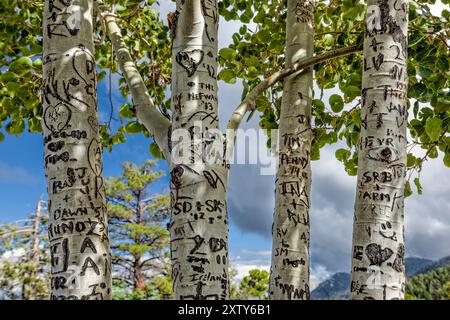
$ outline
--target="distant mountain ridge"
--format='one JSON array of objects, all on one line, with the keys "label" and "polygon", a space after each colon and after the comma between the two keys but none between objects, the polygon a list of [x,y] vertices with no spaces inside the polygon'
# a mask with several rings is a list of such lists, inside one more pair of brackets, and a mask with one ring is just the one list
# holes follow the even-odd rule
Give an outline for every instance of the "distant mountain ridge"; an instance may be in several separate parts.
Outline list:
[{"label": "distant mountain ridge", "polygon": [[[333,274],[333,275],[318,285],[311,293],[311,300],[345,300],[350,298],[350,287],[351,277],[349,273],[341,272]],[[436,261],[415,257],[409,257],[405,259],[405,263],[406,275],[408,278],[416,275],[428,273],[437,269],[445,267],[450,265],[450,255]]]}]

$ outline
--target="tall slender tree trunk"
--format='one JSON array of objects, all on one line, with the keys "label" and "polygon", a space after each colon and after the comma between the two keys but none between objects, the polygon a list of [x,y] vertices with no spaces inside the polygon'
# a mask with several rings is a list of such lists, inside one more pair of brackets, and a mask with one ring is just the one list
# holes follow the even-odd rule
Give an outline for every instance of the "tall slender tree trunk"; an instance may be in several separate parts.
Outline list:
[{"label": "tall slender tree trunk", "polygon": [[[275,300],[292,299],[298,300],[309,299],[309,246],[310,240],[309,219],[311,175],[310,154],[312,140],[311,121],[311,107],[313,76],[313,70],[309,69],[304,72],[294,74],[285,80],[283,94],[279,127],[280,148],[278,158],[278,169],[276,179],[274,220],[272,232],[272,261],[270,281],[270,298]],[[313,56],[314,24],[314,4],[312,0],[288,0],[286,37],[286,67],[290,66],[300,58],[306,58]]]},{"label": "tall slender tree trunk", "polygon": [[404,298],[404,235],[403,231],[404,209],[404,191],[406,167],[406,129],[408,113],[406,105],[408,80],[407,67],[408,1],[390,0],[369,0],[366,18],[366,31],[364,43],[364,65],[362,91],[361,130],[359,148],[358,175],[356,195],[353,237],[352,272],[351,295],[353,299],[366,299],[387,300]]},{"label": "tall slender tree trunk", "polygon": [[[142,263],[142,255],[139,253],[135,253],[134,256],[133,274],[133,278],[134,288],[139,290],[144,291],[146,287],[146,278],[142,270],[141,261]],[[141,191],[139,191],[136,196],[136,224],[140,226],[142,223],[142,210],[141,195]],[[140,247],[144,244],[142,238],[141,234],[137,233],[134,239],[134,244]]]},{"label": "tall slender tree trunk", "polygon": [[44,133],[44,153],[48,195],[49,226],[48,233],[50,242],[52,285],[52,299],[111,299],[111,264],[104,188],[102,174],[102,148],[98,136],[97,88],[93,36],[93,0],[56,1],[48,0],[45,4],[43,22],[44,45],[43,90],[43,110],[42,125]]},{"label": "tall slender tree trunk", "polygon": [[141,262],[142,258],[140,255],[134,257],[133,274],[133,285],[135,289],[140,289],[138,290],[144,291],[146,287],[146,278],[142,270]]},{"label": "tall slender tree trunk", "polygon": [[[229,165],[204,160],[204,148],[223,140],[218,128],[218,105],[216,76],[218,65],[218,39],[217,35],[219,14],[216,0],[178,0],[175,16],[176,21],[173,48],[172,105],[172,137],[178,136],[177,130],[183,135],[186,129],[191,135],[178,142],[174,138],[172,148],[172,158],[170,162],[171,178],[171,255],[173,271],[174,294],[176,299],[229,299],[228,254],[228,222],[226,200]],[[206,129],[216,129],[217,135],[204,135]],[[186,152],[181,155],[182,149]]]}]

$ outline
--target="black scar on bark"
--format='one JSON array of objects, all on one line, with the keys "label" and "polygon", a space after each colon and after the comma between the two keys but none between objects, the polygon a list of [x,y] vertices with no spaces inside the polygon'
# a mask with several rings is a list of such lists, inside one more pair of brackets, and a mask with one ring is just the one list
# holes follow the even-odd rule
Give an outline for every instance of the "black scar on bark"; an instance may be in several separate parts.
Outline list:
[{"label": "black scar on bark", "polygon": [[395,271],[399,272],[403,272],[404,270],[404,246],[403,244],[399,244],[394,262],[392,263],[392,267]]},{"label": "black scar on bark", "polygon": [[382,249],[381,245],[374,243],[370,243],[366,248],[366,254],[369,260],[371,265],[381,266],[383,262],[387,260],[392,256],[393,252],[390,248],[386,248]]},{"label": "black scar on bark", "polygon": [[226,249],[226,244],[225,240],[217,238],[212,237],[209,241],[209,245],[212,252],[217,252],[223,250],[221,249]]},{"label": "black scar on bark", "polygon": [[212,188],[217,189],[218,185],[218,183],[219,181],[225,190],[225,185],[224,183],[217,173],[213,170],[209,171],[205,170],[203,173],[204,176],[207,180],[209,184]]},{"label": "black scar on bark", "polygon": [[[56,274],[61,273],[67,271],[68,267],[69,259],[70,252],[68,244],[68,239],[64,239],[61,243],[57,243],[53,245],[52,244],[50,248],[51,260],[52,270],[52,274]],[[59,245],[62,253],[56,257],[54,256],[57,252],[58,248]],[[61,266],[60,270],[55,271],[53,270],[55,266],[61,265],[62,264],[62,268]],[[62,258],[62,263],[58,260]]]},{"label": "black scar on bark", "polygon": [[402,48],[402,52],[404,57],[408,56],[407,55],[407,36],[405,35],[400,27],[389,13],[390,13],[389,4],[389,0],[378,0],[379,8],[380,6],[382,32],[385,33],[389,32],[392,36],[394,41],[400,44]]},{"label": "black scar on bark", "polygon": [[201,11],[205,21],[205,32],[207,37],[209,41],[213,43],[215,42],[215,38],[211,37],[209,30],[209,27],[206,21],[207,16],[208,17],[213,19],[214,23],[217,23],[218,19],[215,12],[212,13],[212,15],[208,14],[208,9],[212,9],[208,7],[207,8],[206,2],[205,0],[201,0]]},{"label": "black scar on bark", "polygon": [[187,51],[182,51],[177,54],[176,58],[176,62],[181,66],[187,71],[188,77],[192,77],[195,73],[203,60],[204,56],[204,54],[203,50],[197,49],[193,49],[195,50]]},{"label": "black scar on bark", "polygon": [[219,296],[216,294],[207,295],[203,295],[203,287],[207,285],[207,284],[200,281],[199,282],[198,280],[196,289],[196,293],[197,294],[193,295],[180,296],[180,300],[190,299],[195,300],[206,300],[210,298],[211,298],[214,300],[219,300]]},{"label": "black scar on bark", "polygon": [[44,121],[44,125],[53,133],[60,132],[68,127],[71,119],[72,113],[71,109],[66,103],[61,102],[54,106],[50,105],[45,109],[43,117]]},{"label": "black scar on bark", "polygon": [[196,235],[196,236],[192,238],[194,240],[195,244],[194,248],[190,251],[190,254],[200,254],[197,251],[202,245],[205,241],[205,239],[199,235]]},{"label": "black scar on bark", "polygon": [[353,258],[357,260],[360,260],[360,262],[363,258],[363,247],[361,246],[354,246],[353,253]]},{"label": "black scar on bark", "polygon": [[184,169],[181,165],[177,165],[171,172],[171,181],[174,186],[178,189],[181,187],[182,183],[182,177],[184,173],[185,170]]},{"label": "black scar on bark", "polygon": [[90,238],[88,237],[86,237],[83,241],[83,242],[81,246],[80,253],[84,253],[84,252],[88,246],[89,247],[93,253],[97,253],[97,250],[94,244]]},{"label": "black scar on bark", "polygon": [[58,142],[49,143],[47,147],[50,151],[55,152],[56,152],[60,150],[64,147],[65,143],[64,141],[56,141]]},{"label": "black scar on bark", "polygon": [[97,265],[92,259],[91,257],[87,257],[82,267],[82,269],[80,273],[80,276],[84,276],[87,268],[92,268],[97,275],[100,275],[100,271]]}]

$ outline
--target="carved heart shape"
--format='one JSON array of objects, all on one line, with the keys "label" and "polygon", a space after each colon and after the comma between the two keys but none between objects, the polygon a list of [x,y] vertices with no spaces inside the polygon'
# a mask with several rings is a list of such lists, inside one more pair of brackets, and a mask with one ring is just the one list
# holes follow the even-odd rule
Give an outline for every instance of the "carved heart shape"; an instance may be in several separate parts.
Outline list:
[{"label": "carved heart shape", "polygon": [[70,108],[66,104],[62,103],[59,103],[55,106],[51,106],[47,107],[44,113],[44,124],[51,132],[56,133],[61,131],[65,129],[68,125],[71,118],[72,112]]},{"label": "carved heart shape", "polygon": [[366,254],[368,258],[370,261],[370,265],[374,265],[381,266],[381,264],[387,260],[392,256],[393,252],[392,250],[388,248],[382,249],[381,245],[376,244],[374,243],[370,243],[366,248]]},{"label": "carved heart shape", "polygon": [[202,50],[198,49],[193,49],[195,50],[187,51],[182,51],[177,54],[176,59],[177,63],[183,67],[187,72],[189,77],[193,76],[201,62],[202,62],[204,57],[204,53]]}]

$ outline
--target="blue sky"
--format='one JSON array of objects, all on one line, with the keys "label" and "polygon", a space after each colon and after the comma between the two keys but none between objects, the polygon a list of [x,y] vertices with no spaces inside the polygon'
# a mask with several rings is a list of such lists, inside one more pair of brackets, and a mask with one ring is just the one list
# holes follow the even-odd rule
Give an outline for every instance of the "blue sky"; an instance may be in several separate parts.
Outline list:
[{"label": "blue sky", "polygon": [[[347,176],[342,165],[334,157],[335,149],[342,147],[339,144],[322,149],[320,161],[313,162],[311,221],[311,237],[312,277],[315,284],[331,273],[339,271],[349,271],[350,266],[351,238],[356,178]],[[274,203],[274,176],[260,176],[260,165],[233,165],[230,173],[228,201],[230,220],[230,241],[229,245],[232,264],[238,269],[240,277],[251,268],[256,267],[268,268],[270,264],[271,236],[271,228]],[[422,173],[423,196],[416,195],[406,200],[405,216],[406,248],[406,255],[436,259],[450,254],[450,201],[450,171],[443,166],[441,158],[425,164]],[[25,133],[18,137],[6,135],[5,140],[0,145],[0,224],[22,218],[35,209],[37,202],[46,193],[43,165],[43,148],[42,135]],[[148,148],[151,141],[140,134],[127,136],[127,142],[114,147],[112,152],[104,151],[104,177],[120,174],[122,161],[130,161],[140,164],[151,158]],[[242,85],[228,85],[221,82],[219,86],[219,108],[221,128],[224,128],[227,120],[240,100]],[[221,19],[219,29],[220,47],[227,46],[233,33],[239,29],[241,24],[226,22]],[[99,85],[99,112],[101,121],[108,119],[110,106],[107,97],[107,83],[105,79]],[[156,169],[166,171],[166,176],[153,185],[152,191],[156,193],[167,191],[169,186],[168,182],[167,167],[163,161],[159,161]],[[123,102],[119,91],[113,90],[113,98],[116,111]],[[173,7],[173,2],[163,1],[161,10],[163,18]],[[258,117],[254,116],[250,122],[244,124],[243,129],[258,128]],[[324,102],[328,102],[328,96],[335,92],[329,89],[324,98]]]}]

